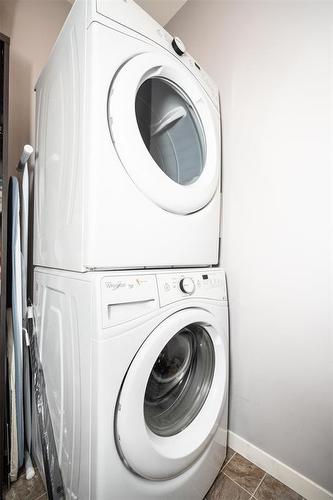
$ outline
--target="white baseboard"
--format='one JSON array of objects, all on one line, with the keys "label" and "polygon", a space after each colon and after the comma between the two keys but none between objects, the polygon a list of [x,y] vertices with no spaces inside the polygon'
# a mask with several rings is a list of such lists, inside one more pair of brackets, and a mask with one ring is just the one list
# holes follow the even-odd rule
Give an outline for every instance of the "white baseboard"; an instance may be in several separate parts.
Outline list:
[{"label": "white baseboard", "polygon": [[229,431],[228,434],[228,446],[265,471],[278,480],[285,484],[307,500],[333,500],[333,493],[331,493],[293,469],[267,453],[233,432]]}]

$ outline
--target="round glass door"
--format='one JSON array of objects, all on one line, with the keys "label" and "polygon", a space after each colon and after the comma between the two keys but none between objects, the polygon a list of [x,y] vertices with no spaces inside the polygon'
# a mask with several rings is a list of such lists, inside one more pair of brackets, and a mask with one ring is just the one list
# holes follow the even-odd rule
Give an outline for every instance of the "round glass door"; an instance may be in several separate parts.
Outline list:
[{"label": "round glass door", "polygon": [[139,54],[127,61],[119,70],[111,83],[108,98],[108,120],[111,139],[120,161],[136,187],[158,207],[174,214],[187,215],[203,209],[213,198],[219,186],[221,163],[220,134],[220,115],[215,106],[199,83],[181,63],[170,56],[159,52]]},{"label": "round glass door", "polygon": [[182,472],[202,454],[216,433],[224,406],[227,384],[227,313],[218,318],[203,309],[195,308],[187,308],[174,313],[162,321],[140,346],[127,371],[119,395],[115,415],[115,439],[118,451],[126,466],[146,479],[159,480],[174,477]]},{"label": "round glass door", "polygon": [[206,149],[203,129],[194,107],[185,94],[172,83],[164,79],[154,77],[144,81],[139,88],[136,96],[135,109],[138,126],[145,145],[155,162],[166,175],[175,182],[181,185],[188,185],[196,181],[202,173],[205,163]]},{"label": "round glass door", "polygon": [[215,364],[213,343],[206,329],[199,324],[193,324],[184,328],[171,338],[159,355],[155,362],[149,378],[144,397],[144,414],[146,423],[150,430],[160,436],[171,436],[177,434],[186,428],[195,418],[204,404],[210,390],[213,377]]}]

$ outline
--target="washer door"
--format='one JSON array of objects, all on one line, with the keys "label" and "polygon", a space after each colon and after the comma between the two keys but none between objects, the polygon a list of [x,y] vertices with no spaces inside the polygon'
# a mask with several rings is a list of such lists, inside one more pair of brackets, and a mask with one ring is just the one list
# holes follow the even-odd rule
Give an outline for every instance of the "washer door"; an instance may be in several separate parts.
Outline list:
[{"label": "washer door", "polygon": [[111,136],[120,159],[134,183],[147,197],[160,207],[168,211],[179,214],[188,214],[199,210],[206,206],[212,198],[218,186],[220,168],[219,115],[202,88],[188,70],[172,57],[161,53],[145,53],[134,57],[124,64],[115,77],[110,88],[108,104],[108,116]]},{"label": "washer door", "polygon": [[120,392],[115,418],[115,433],[118,450],[125,464],[136,473],[145,478],[155,480],[166,479],[178,475],[201,455],[215,434],[223,406],[227,381],[227,353],[220,326],[216,324],[214,317],[205,310],[197,309],[186,309],[174,314],[160,324],[145,341],[131,363]]}]

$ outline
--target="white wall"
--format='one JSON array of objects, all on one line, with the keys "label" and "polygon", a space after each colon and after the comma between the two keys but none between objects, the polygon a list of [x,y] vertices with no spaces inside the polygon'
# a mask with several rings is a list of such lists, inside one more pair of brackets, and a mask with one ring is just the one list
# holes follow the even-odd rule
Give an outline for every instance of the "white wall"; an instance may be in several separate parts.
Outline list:
[{"label": "white wall", "polygon": [[9,170],[14,173],[20,154],[22,146],[26,143],[34,143],[34,114],[35,106],[34,85],[71,7],[67,1],[57,0],[0,0],[0,31],[10,37],[9,125]]},{"label": "white wall", "polygon": [[224,198],[222,263],[227,270],[231,320],[231,392],[230,425],[231,430],[327,489],[333,492],[333,367],[332,233],[333,193],[332,145],[333,123],[333,2],[254,2],[189,1],[165,28],[181,37],[197,60],[218,82],[221,92],[223,124],[223,160]]}]

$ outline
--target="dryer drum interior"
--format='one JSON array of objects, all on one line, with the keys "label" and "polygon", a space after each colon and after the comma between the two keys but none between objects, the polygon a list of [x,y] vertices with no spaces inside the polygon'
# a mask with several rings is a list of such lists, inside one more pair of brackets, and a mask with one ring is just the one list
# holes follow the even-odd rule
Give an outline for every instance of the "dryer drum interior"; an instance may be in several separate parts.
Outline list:
[{"label": "dryer drum interior", "polygon": [[204,404],[210,389],[213,377],[215,364],[214,346],[209,334],[203,326],[197,323],[181,329],[166,345],[158,357],[152,369],[147,385],[144,400],[144,412],[146,425],[157,435],[166,437],[177,434],[187,427],[195,418]]},{"label": "dryer drum interior", "polygon": [[142,83],[136,95],[135,110],[139,129],[143,140],[148,150],[159,167],[169,178],[181,185],[187,185],[196,181],[201,174],[205,164],[206,150],[204,131],[202,125],[193,105],[180,89],[166,79],[155,77],[146,80]]}]

